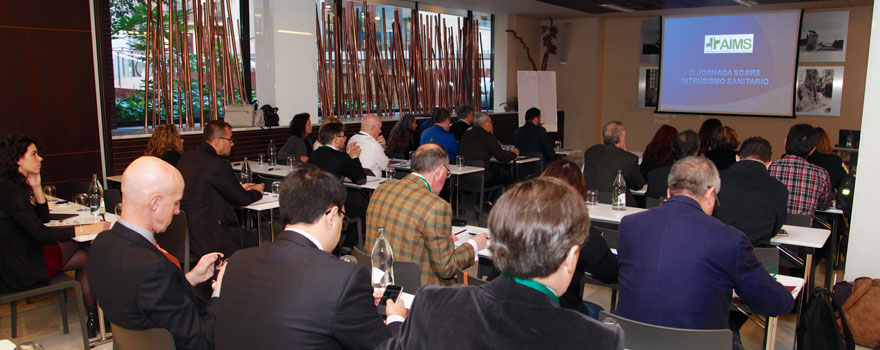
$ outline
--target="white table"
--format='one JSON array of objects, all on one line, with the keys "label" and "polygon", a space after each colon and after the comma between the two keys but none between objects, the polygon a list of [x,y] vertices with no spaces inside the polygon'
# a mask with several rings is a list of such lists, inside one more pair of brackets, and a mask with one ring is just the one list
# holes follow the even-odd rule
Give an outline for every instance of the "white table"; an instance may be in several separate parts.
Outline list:
[{"label": "white table", "polygon": [[[477,234],[486,233],[488,238],[490,235],[488,228],[479,227],[477,226],[468,225],[466,226],[453,226],[451,232],[454,246],[457,247],[468,241],[473,234]],[[477,252],[477,255],[482,258],[487,258],[491,259],[491,253],[488,248],[491,243],[491,240],[487,240],[487,246],[483,249]]]},{"label": "white table", "polygon": [[274,242],[274,217],[272,214],[272,210],[279,208],[279,194],[264,192],[262,199],[241,208],[256,212],[257,222],[258,246],[262,244],[261,220],[262,216],[261,212],[268,210],[270,212],[268,216],[270,227],[270,232],[271,234],[270,241]]},{"label": "white table", "polygon": [[615,224],[619,224],[621,219],[625,216],[632,214],[638,213],[648,210],[643,208],[630,207],[626,207],[626,210],[621,211],[617,210],[613,210],[611,204],[600,203],[593,205],[587,205],[589,217],[591,221],[596,221]]},{"label": "white table", "polygon": [[519,174],[519,166],[522,164],[532,163],[534,162],[541,161],[541,158],[533,157],[518,156],[516,159],[508,162],[501,162],[494,158],[490,158],[490,162],[501,164],[510,165],[513,178],[518,180],[520,179]]},{"label": "white table", "polygon": [[[771,350],[775,349],[778,320],[778,316],[768,316],[767,318],[765,327],[763,349],[767,350]],[[777,275],[776,278],[779,283],[786,287],[792,287],[791,294],[794,299],[797,300],[805,284],[804,279],[797,277],[782,275]],[[740,300],[735,300],[731,303],[740,310],[744,310],[743,305]],[[738,298],[734,291],[734,299]]]},{"label": "white table", "polygon": [[377,189],[379,185],[390,181],[384,178],[375,176],[367,175],[366,177],[366,181],[363,185],[359,185],[352,182],[347,177],[343,182],[344,186],[351,188],[358,189],[363,189],[373,191]]},{"label": "white table", "polygon": [[[292,169],[292,167],[286,165],[278,164],[271,166],[267,163],[260,164],[260,162],[248,161],[248,165],[253,173],[275,177],[284,178]],[[240,171],[242,166],[243,162],[237,162],[232,164],[232,169]]]},{"label": "white table", "polygon": [[[76,216],[60,220],[52,220],[44,224],[46,227],[67,227],[91,224],[103,221],[114,223],[117,221],[117,215],[103,212],[103,208],[99,211],[99,215],[93,215],[87,207],[77,204],[62,200],[58,201],[57,198],[50,198],[48,202],[50,214],[76,214]],[[71,238],[75,241],[80,242],[88,242],[94,240],[97,235],[97,234],[81,235]]]},{"label": "white table", "polygon": [[572,154],[579,154],[584,152],[582,150],[570,149],[554,149],[555,154],[562,157],[565,157]]}]

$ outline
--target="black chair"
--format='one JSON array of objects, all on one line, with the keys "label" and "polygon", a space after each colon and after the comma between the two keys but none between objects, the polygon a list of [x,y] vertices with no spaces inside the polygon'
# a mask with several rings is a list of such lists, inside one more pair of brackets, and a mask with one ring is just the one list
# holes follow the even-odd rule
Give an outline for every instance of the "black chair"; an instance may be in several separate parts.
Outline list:
[{"label": "black chair", "polygon": [[[188,226],[186,214],[182,209],[179,214],[175,215],[164,233],[156,234],[155,237],[157,244],[167,251],[180,261],[182,270],[185,272],[189,271],[191,263],[190,256],[190,244],[188,236]],[[202,257],[196,257],[197,259]]]},{"label": "black chair", "polygon": [[812,227],[812,215],[800,215],[788,214],[786,220],[786,225],[798,226],[805,227]]},{"label": "black chair", "polygon": [[535,162],[532,162],[519,165],[521,171],[523,166],[524,167],[532,166],[532,172],[524,174],[520,173],[520,179],[525,180],[532,178],[537,177],[543,172],[546,167],[544,163],[543,153],[539,152],[524,152],[519,155],[521,156],[533,158],[538,158],[539,160]]},{"label": "black chair", "polygon": [[619,242],[619,226],[615,224],[600,222],[591,222],[591,225],[601,232],[603,237],[607,243],[609,247],[614,249],[618,248]]},{"label": "black chair", "polygon": [[605,312],[601,310],[599,319],[604,321],[607,317],[616,320],[626,335],[624,338],[625,348],[634,350],[647,349],[655,349],[659,350],[670,349],[680,350],[701,349],[728,349],[732,347],[733,333],[728,329],[719,329],[699,330],[667,327],[648,324]]},{"label": "black chair", "polygon": [[116,205],[121,203],[122,197],[120,190],[116,189],[106,189],[103,194],[104,198],[105,208],[106,213],[114,213]]},{"label": "black chair", "polygon": [[456,268],[455,280],[457,284],[473,286],[477,286],[487,284],[488,281],[481,279],[477,278],[470,274],[467,274],[467,278],[465,278],[465,272],[460,268]]},{"label": "black chair", "polygon": [[659,206],[663,203],[662,202],[660,198],[648,197],[646,195],[646,208],[649,209]]},{"label": "black chair", "polygon": [[174,342],[173,337],[168,330],[160,328],[155,328],[143,330],[132,330],[124,328],[111,322],[111,328],[113,331],[113,350],[173,350],[176,348]]},{"label": "black chair", "polygon": [[271,192],[271,186],[273,182],[277,181],[281,181],[284,179],[282,178],[275,177],[260,175],[262,174],[254,174],[254,182],[258,184],[261,183],[265,184],[264,191],[265,192]]},{"label": "black chair", "polygon": [[86,322],[87,317],[85,307],[83,303],[81,287],[79,283],[68,276],[64,273],[61,273],[49,281],[49,285],[24,291],[4,294],[0,294],[0,304],[9,303],[11,315],[11,338],[17,338],[17,302],[32,297],[52,293],[58,293],[61,313],[62,327],[65,334],[69,333],[67,317],[67,301],[66,290],[70,288],[74,289],[74,301],[77,306],[78,314],[84,349],[88,349],[88,336]]},{"label": "black chair", "polygon": [[405,292],[413,294],[421,287],[421,279],[420,281],[421,273],[418,264],[411,262],[406,262],[396,261],[393,263],[394,277],[394,283],[402,287]]},{"label": "black chair", "polygon": [[351,252],[360,266],[366,267],[367,271],[371,271],[372,267],[371,256],[362,250],[357,247],[354,247]]},{"label": "black chair", "polygon": [[388,152],[386,151],[385,153],[388,158],[391,159],[407,159],[407,155],[400,153]]},{"label": "black chair", "polygon": [[[478,216],[478,220],[482,218],[483,204],[485,194],[504,188],[500,185],[489,187],[485,187],[485,176],[492,170],[484,168],[482,175],[479,173],[474,173],[451,177],[450,180],[454,185],[456,183],[461,187],[459,192],[473,194],[478,197],[478,206],[477,210]],[[462,162],[464,166],[485,167],[481,160],[466,160]]]}]

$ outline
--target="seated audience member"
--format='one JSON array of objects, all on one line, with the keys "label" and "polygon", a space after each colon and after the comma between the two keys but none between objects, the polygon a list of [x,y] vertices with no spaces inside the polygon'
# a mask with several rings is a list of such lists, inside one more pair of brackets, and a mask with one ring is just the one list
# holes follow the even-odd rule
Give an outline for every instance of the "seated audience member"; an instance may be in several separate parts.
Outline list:
[{"label": "seated audience member", "polygon": [[456,249],[451,238],[451,229],[452,211],[449,203],[438,196],[448,177],[448,157],[439,145],[431,143],[420,146],[411,161],[412,172],[402,179],[381,184],[373,194],[367,209],[365,251],[370,252],[378,236],[379,227],[385,227],[385,234],[393,250],[395,261],[416,262],[419,266],[422,284],[453,285],[456,268],[466,269],[476,261],[476,252],[486,247],[486,234],[476,235]]},{"label": "seated audience member", "polygon": [[0,294],[24,291],[48,285],[50,279],[65,271],[75,271],[75,277],[82,287],[83,300],[88,311],[87,325],[90,336],[94,337],[98,328],[95,299],[87,283],[87,260],[91,259],[88,252],[70,239],[76,236],[98,233],[109,228],[109,223],[103,222],[72,227],[52,228],[43,225],[50,221],[48,200],[43,191],[41,176],[42,158],[38,152],[35,140],[27,136],[11,135],[0,141],[0,248]]},{"label": "seated audience member", "polygon": [[286,164],[288,158],[293,158],[299,162],[307,162],[313,146],[308,142],[307,136],[311,133],[312,126],[309,113],[299,113],[294,116],[290,123],[290,135],[282,147],[278,152],[278,162],[282,164]]},{"label": "seated audience member", "polygon": [[515,160],[520,152],[517,148],[512,151],[503,150],[499,141],[493,134],[494,130],[493,122],[488,114],[480,112],[476,116],[474,120],[474,126],[462,136],[460,145],[461,155],[465,160],[472,161],[481,161],[483,169],[487,169],[485,176],[486,187],[501,185],[507,186],[515,181],[510,175],[509,171],[500,165],[494,166],[489,162],[493,156],[498,162],[505,163]]},{"label": "seated audience member", "polygon": [[768,169],[770,174],[779,181],[786,185],[789,193],[787,208],[788,214],[801,215],[811,215],[817,210],[825,208],[830,204],[831,196],[831,185],[828,172],[824,169],[805,160],[816,150],[817,134],[816,129],[808,124],[798,124],[791,127],[785,141],[786,154],[780,159],[772,163]]},{"label": "seated audience member", "polygon": [[816,127],[817,135],[816,151],[806,159],[811,163],[817,165],[825,169],[829,175],[831,183],[831,190],[835,191],[840,188],[840,184],[848,172],[841,158],[833,153],[833,149],[828,135],[822,127]]},{"label": "seated audience member", "polygon": [[645,148],[640,165],[640,170],[644,179],[647,179],[648,173],[652,170],[660,167],[671,166],[674,161],[672,149],[672,143],[678,133],[677,129],[669,125],[665,124],[659,128],[650,142]]},{"label": "seated audience member", "polygon": [[441,146],[448,155],[451,162],[458,154],[459,150],[459,145],[453,134],[448,131],[451,121],[449,112],[445,109],[441,108],[435,108],[433,114],[432,119],[434,122],[433,126],[427,129],[421,134],[420,145],[423,145],[427,143],[435,143]]},{"label": "seated audience member", "polygon": [[619,249],[619,294],[617,314],[638,321],[661,326],[692,329],[728,329],[730,303],[734,290],[754,313],[772,316],[783,314],[791,310],[794,300],[788,290],[772,278],[755,256],[752,245],[743,233],[711,216],[717,200],[717,192],[721,185],[718,173],[713,163],[705,157],[686,157],[674,163],[669,176],[669,200],[661,206],[623,217],[620,224]]},{"label": "seated audience member", "polygon": [[[695,155],[699,148],[699,144],[698,135],[692,130],[685,130],[677,135],[672,142],[672,155],[674,160],[678,160],[685,157]],[[665,198],[667,195],[667,180],[672,164],[652,169],[648,174],[646,196],[656,198]]]},{"label": "seated audience member", "polygon": [[583,197],[560,179],[542,177],[516,184],[501,197],[488,218],[493,241],[490,247],[495,267],[501,272],[501,276],[480,287],[466,286],[451,288],[428,286],[421,288],[414,301],[408,319],[402,327],[399,335],[382,344],[379,349],[623,349],[623,332],[619,327],[606,325],[577,312],[559,307],[558,296],[566,290],[575,272],[580,248],[588,233],[589,219]]},{"label": "seated audience member", "polygon": [[215,273],[215,264],[224,254],[215,252],[204,255],[192,270],[186,273],[182,271],[178,260],[156,244],[155,235],[163,233],[175,215],[179,213],[179,204],[184,192],[184,179],[175,168],[155,157],[141,157],[132,162],[123,173],[122,186],[124,212],[111,230],[99,234],[90,248],[89,271],[89,283],[108,321],[127,329],[138,330],[161,328],[170,331],[177,349],[214,349],[214,310],[223,278],[223,264],[216,268],[220,269],[210,302],[200,298],[193,287],[212,278]]},{"label": "seated audience member", "polygon": [[455,137],[456,141],[460,142],[463,134],[474,124],[475,113],[473,107],[467,104],[460,105],[456,111],[458,118],[456,122],[451,124],[449,130]]},{"label": "seated audience member", "polygon": [[361,152],[358,158],[363,169],[369,169],[372,173],[372,175],[381,177],[388,164],[388,158],[385,152],[385,148],[386,142],[381,133],[382,121],[376,114],[368,114],[362,119],[359,133],[352,136],[349,142],[360,146]]},{"label": "seated audience member", "polygon": [[357,184],[362,184],[366,183],[366,176],[359,160],[361,149],[358,144],[353,142],[348,145],[347,151],[342,151],[346,146],[346,137],[343,131],[343,125],[340,123],[331,123],[323,125],[319,132],[319,140],[322,144],[321,147],[313,151],[308,163],[315,165],[341,179],[346,178]]},{"label": "seated audience member", "polygon": [[528,153],[542,154],[543,161],[547,164],[555,158],[555,153],[546,130],[543,126],[541,112],[538,108],[532,107],[527,110],[525,114],[525,123],[515,131],[515,145],[521,152]]},{"label": "seated audience member", "polygon": [[180,207],[186,212],[191,250],[196,257],[217,251],[229,256],[240,248],[257,245],[257,234],[241,227],[236,208],[248,205],[263,198],[264,184],[245,183],[241,185],[234,175],[228,157],[234,144],[232,137],[231,127],[228,123],[219,121],[210,121],[205,126],[202,144],[188,151],[182,156],[178,166],[186,185]]},{"label": "seated audience member", "polygon": [[627,186],[626,201],[627,206],[637,206],[631,190],[639,190],[644,186],[645,182],[640,172],[638,161],[638,156],[626,150],[626,132],[623,124],[618,121],[612,121],[605,124],[602,129],[603,139],[603,144],[592,146],[584,152],[584,169],[585,185],[587,189],[595,189],[602,192],[611,192],[614,181],[619,171],[621,171]]},{"label": "seated audience member", "polygon": [[723,205],[715,209],[713,215],[724,223],[732,226],[744,233],[754,246],[769,246],[771,238],[777,234],[786,220],[787,214],[786,207],[788,199],[788,191],[784,185],[770,175],[767,170],[771,162],[772,152],[770,142],[760,137],[752,137],[743,142],[738,157],[739,161],[720,173],[722,189],[718,194],[718,198]]},{"label": "seated audience member", "polygon": [[[574,309],[589,315],[594,318],[598,318],[598,314],[601,309],[598,305],[582,300],[583,296],[579,295],[581,282],[585,270],[601,282],[610,284],[617,283],[618,265],[618,259],[611,251],[601,232],[591,226],[588,236],[582,245],[574,275],[565,293],[559,297],[561,307]],[[585,201],[585,190],[583,176],[578,166],[569,160],[560,160],[554,162],[542,173],[540,177],[554,177],[562,180],[573,187]]]},{"label": "seated audience member", "polygon": [[183,140],[175,124],[165,124],[154,128],[152,135],[148,142],[144,155],[161,158],[170,164],[176,166],[183,152]]},{"label": "seated audience member", "polygon": [[729,127],[725,126],[715,133],[712,142],[712,149],[706,151],[705,156],[713,161],[719,171],[725,170],[731,165],[736,162],[736,149],[739,145],[738,136],[735,130]]},{"label": "seated audience member", "polygon": [[385,325],[374,304],[370,273],[359,265],[342,261],[330,253],[339,241],[345,212],[343,206],[346,195],[345,187],[334,176],[311,165],[301,165],[287,176],[282,183],[279,199],[281,218],[288,224],[272,244],[240,251],[230,258],[225,273],[223,295],[217,307],[216,349],[372,349],[397,331],[407,313],[402,299],[388,301],[385,309],[390,325]]},{"label": "seated audience member", "polygon": [[419,145],[419,134],[416,133],[416,129],[418,124],[413,114],[406,114],[400,118],[391,131],[388,140],[386,148],[386,153],[396,153],[408,159],[410,152],[414,151]]},{"label": "seated audience member", "polygon": [[[319,127],[319,135],[320,133],[320,129],[324,127],[325,125],[330,124],[342,124],[342,123],[337,117],[333,116],[322,117],[322,121]],[[312,151],[316,150],[322,146],[324,145],[320,142],[320,141],[319,137],[312,141]]]},{"label": "seated audience member", "polygon": [[723,126],[720,120],[715,118],[705,119],[700,128],[698,133],[699,137],[699,145],[700,147],[697,155],[705,155],[706,151],[713,149],[713,140],[714,136]]}]

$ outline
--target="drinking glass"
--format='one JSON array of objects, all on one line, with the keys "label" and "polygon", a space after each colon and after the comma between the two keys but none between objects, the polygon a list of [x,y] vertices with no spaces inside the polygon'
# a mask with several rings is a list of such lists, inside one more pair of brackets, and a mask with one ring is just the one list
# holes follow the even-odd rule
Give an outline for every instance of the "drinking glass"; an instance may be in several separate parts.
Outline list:
[{"label": "drinking glass", "polygon": [[289,167],[293,167],[296,162],[295,158],[293,157],[287,157],[287,164]]},{"label": "drinking glass", "polygon": [[464,163],[464,158],[461,156],[456,156],[455,161],[456,159],[456,164],[459,168],[463,167]]},{"label": "drinking glass", "polygon": [[115,207],[114,210],[114,214],[118,217],[120,217],[122,213],[123,207],[122,208],[122,203],[118,203]]},{"label": "drinking glass", "polygon": [[598,190],[593,189],[586,191],[586,203],[591,206],[596,205],[598,202]]},{"label": "drinking glass", "polygon": [[56,187],[53,185],[47,185],[43,187],[43,191],[45,196],[50,197],[46,200],[53,202],[57,201],[56,194]]},{"label": "drinking glass", "polygon": [[273,181],[271,185],[271,189],[272,193],[277,194],[279,194],[280,193],[281,181]]},{"label": "drinking glass", "polygon": [[386,178],[389,181],[394,180],[395,176],[395,169],[389,166],[386,170],[385,172]]},{"label": "drinking glass", "polygon": [[407,159],[411,160],[413,159],[414,153],[415,152],[411,151],[409,153],[409,158]]},{"label": "drinking glass", "polygon": [[556,141],[555,142],[555,149],[558,150],[562,150],[562,142],[558,140]]},{"label": "drinking glass", "polygon": [[76,211],[82,212],[86,212],[90,211],[90,199],[88,194],[84,193],[80,193],[75,195],[74,199],[76,204],[80,205],[81,207],[76,209],[78,210]]},{"label": "drinking glass", "polygon": [[258,156],[260,166],[265,164],[265,157],[266,155],[262,153],[259,153]]}]

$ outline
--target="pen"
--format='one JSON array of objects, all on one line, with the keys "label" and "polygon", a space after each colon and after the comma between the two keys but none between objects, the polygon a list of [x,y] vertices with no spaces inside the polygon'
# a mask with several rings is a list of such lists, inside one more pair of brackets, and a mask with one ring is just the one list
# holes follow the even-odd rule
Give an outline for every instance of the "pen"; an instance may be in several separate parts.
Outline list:
[{"label": "pen", "polygon": [[69,203],[68,201],[64,200],[56,202],[57,205],[65,204]]},{"label": "pen", "polygon": [[457,232],[452,235],[457,235],[459,234],[468,231],[465,229],[462,230]]},{"label": "pen", "polygon": [[478,234],[477,233],[469,232],[468,231],[469,235],[473,236]]},{"label": "pen", "polygon": [[101,215],[101,221],[106,221],[105,216],[105,215],[103,212]]},{"label": "pen", "polygon": [[275,169],[274,168],[269,168],[266,170],[270,171]]}]

